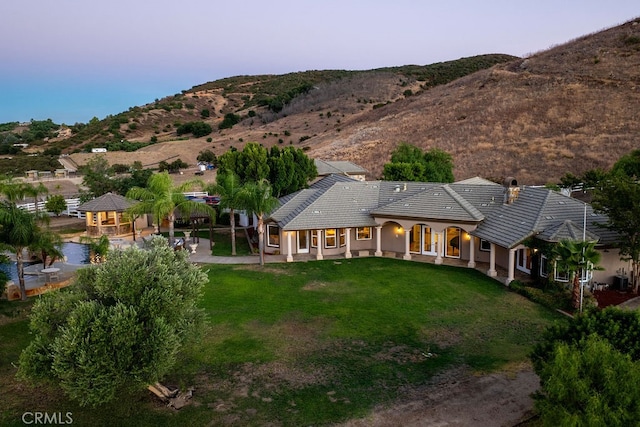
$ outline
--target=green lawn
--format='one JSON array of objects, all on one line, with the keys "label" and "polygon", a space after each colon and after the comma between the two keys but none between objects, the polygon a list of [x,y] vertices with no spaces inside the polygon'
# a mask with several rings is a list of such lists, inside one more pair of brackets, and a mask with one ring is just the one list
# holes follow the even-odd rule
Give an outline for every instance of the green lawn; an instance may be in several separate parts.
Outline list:
[{"label": "green lawn", "polygon": [[[213,240],[215,244],[213,249],[212,254],[218,256],[231,256],[232,252],[231,246],[230,227],[213,227]],[[245,232],[243,229],[236,229],[236,256],[252,255],[251,249],[247,240]],[[208,228],[207,230],[202,229],[197,232],[198,237],[209,239],[210,237]],[[175,234],[177,238],[184,236],[183,230],[176,230]],[[168,232],[161,233],[166,237],[168,237]]]},{"label": "green lawn", "polygon": [[98,409],[79,408],[58,394],[52,385],[35,388],[19,383],[11,377],[18,350],[27,344],[27,320],[0,325],[0,371],[2,375],[4,403],[0,412],[0,425],[21,425],[19,417],[26,410],[72,411],[76,425],[264,425],[278,419],[283,425],[324,425],[367,414],[375,405],[390,403],[411,389],[426,384],[434,374],[463,365],[479,372],[507,369],[524,361],[542,330],[558,318],[554,313],[530,302],[474,270],[380,258],[364,258],[257,266],[213,265],[205,267],[210,279],[201,304],[207,314],[207,323],[200,340],[183,354],[173,376],[164,383],[183,387],[195,386],[193,404],[177,412],[164,408],[145,391]]}]

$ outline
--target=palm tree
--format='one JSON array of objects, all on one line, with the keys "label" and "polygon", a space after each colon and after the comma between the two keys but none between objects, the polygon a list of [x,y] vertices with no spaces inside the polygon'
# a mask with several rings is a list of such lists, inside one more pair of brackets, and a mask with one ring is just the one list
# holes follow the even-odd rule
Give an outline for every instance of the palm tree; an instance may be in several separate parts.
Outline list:
[{"label": "palm tree", "polygon": [[107,235],[101,235],[100,237],[92,238],[94,237],[84,236],[80,237],[80,242],[85,243],[89,246],[90,258],[91,264],[98,264],[102,263],[106,261],[106,256],[110,248],[110,241]]},{"label": "palm tree", "polygon": [[236,234],[235,229],[235,209],[242,208],[242,201],[241,199],[243,186],[241,185],[240,178],[235,173],[229,172],[227,173],[219,173],[216,178],[216,184],[210,185],[205,188],[208,194],[217,194],[220,198],[219,206],[223,209],[229,209],[230,217],[232,255],[236,256],[236,243],[235,238]]},{"label": "palm tree", "polygon": [[25,184],[29,186],[25,190],[26,195],[34,198],[35,206],[35,212],[38,216],[39,208],[38,206],[39,202],[39,196],[42,194],[48,194],[49,192],[48,188],[42,184],[40,181],[37,186],[29,185],[31,184]]},{"label": "palm tree", "polygon": [[39,223],[48,223],[49,218],[46,214],[38,213],[32,213],[17,206],[16,202],[21,200],[35,191],[32,185],[7,179],[0,182],[0,192],[6,197],[0,204],[0,249],[7,250],[15,254],[19,284],[22,300],[27,300],[24,276],[24,250],[40,240],[42,233]]},{"label": "palm tree", "polygon": [[255,214],[258,219],[258,236],[260,259],[260,265],[264,266],[264,215],[273,211],[278,206],[279,200],[272,196],[272,192],[270,184],[266,180],[262,180],[256,183],[246,183],[242,191],[240,198],[242,206],[246,209],[249,214]]},{"label": "palm tree", "polygon": [[[37,236],[37,240],[29,245],[29,249],[34,252],[38,252],[43,263],[43,268],[50,266],[58,259],[64,259],[64,254],[61,249],[63,244],[62,237],[57,233],[49,229],[45,229],[40,231]],[[49,259],[49,263],[47,266],[47,259]]]},{"label": "palm tree", "polygon": [[215,210],[206,204],[192,201],[186,198],[183,193],[198,185],[202,185],[201,181],[195,180],[188,181],[178,186],[174,186],[171,178],[167,172],[153,174],[149,179],[146,188],[134,187],[128,191],[126,197],[141,201],[127,210],[130,215],[134,215],[144,213],[152,213],[159,231],[161,220],[165,218],[169,220],[169,244],[173,247],[174,239],[174,225],[176,217],[176,213],[180,213],[184,216],[188,217],[193,213],[203,213],[215,218]]},{"label": "palm tree", "polygon": [[600,260],[600,253],[595,248],[596,242],[567,240],[562,240],[554,247],[554,253],[556,260],[556,267],[561,271],[567,272],[572,279],[572,304],[573,308],[577,309],[581,308],[581,292],[580,279],[587,270],[600,269],[597,265]]},{"label": "palm tree", "polygon": [[18,278],[22,301],[27,299],[24,276],[24,257],[23,253],[26,248],[38,241],[40,232],[36,216],[29,212],[18,207],[15,202],[6,200],[0,203],[0,249],[7,250],[15,254],[17,267]]}]

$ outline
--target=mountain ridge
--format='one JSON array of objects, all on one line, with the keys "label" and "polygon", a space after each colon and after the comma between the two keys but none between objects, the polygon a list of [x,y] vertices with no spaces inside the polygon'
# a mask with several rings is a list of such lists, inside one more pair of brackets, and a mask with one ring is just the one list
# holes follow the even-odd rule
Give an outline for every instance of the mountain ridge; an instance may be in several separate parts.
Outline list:
[{"label": "mountain ridge", "polygon": [[[438,148],[450,153],[454,160],[454,175],[457,180],[478,176],[498,181],[512,175],[528,185],[556,182],[567,172],[579,175],[593,168],[608,169],[623,155],[640,146],[640,18],[635,18],[623,24],[590,34],[523,58],[496,55],[495,63],[444,82],[432,83],[419,66],[390,67],[364,72],[337,70],[312,71],[313,75],[336,73],[332,79],[299,79],[303,73],[292,73],[279,77],[292,79],[285,88],[252,92],[254,87],[268,85],[271,76],[241,76],[205,83],[142,107],[133,107],[129,111],[86,126],[96,126],[98,136],[76,143],[73,137],[49,142],[46,147],[57,147],[82,165],[92,155],[76,151],[120,136],[125,140],[144,145],[155,137],[158,142],[129,153],[108,153],[110,163],[128,163],[140,159],[145,166],[176,156],[193,165],[199,151],[210,149],[219,155],[231,147],[240,149],[249,141],[266,145],[292,145],[303,149],[311,157],[327,160],[349,160],[367,169],[369,179],[379,178],[391,152],[401,142],[411,143],[423,149]],[[202,120],[214,127],[212,134],[199,138],[178,138],[176,129],[180,123]],[[241,119],[229,129],[216,129],[228,113]],[[445,68],[455,61],[440,64]]]}]

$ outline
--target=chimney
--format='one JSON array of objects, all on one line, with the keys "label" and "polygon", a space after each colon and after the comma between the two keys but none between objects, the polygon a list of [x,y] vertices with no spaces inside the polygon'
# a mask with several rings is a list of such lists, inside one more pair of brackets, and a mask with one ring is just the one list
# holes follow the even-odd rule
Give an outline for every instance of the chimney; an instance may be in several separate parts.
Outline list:
[{"label": "chimney", "polygon": [[504,204],[512,204],[518,197],[520,189],[518,186],[516,178],[509,177],[504,180],[503,185],[505,189],[504,194]]}]

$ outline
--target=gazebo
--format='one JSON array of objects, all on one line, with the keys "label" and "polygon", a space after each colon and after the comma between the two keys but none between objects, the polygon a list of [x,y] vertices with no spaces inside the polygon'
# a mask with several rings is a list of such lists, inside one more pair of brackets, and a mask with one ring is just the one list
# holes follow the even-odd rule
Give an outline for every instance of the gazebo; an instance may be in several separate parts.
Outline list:
[{"label": "gazebo", "polygon": [[130,218],[125,219],[123,215],[125,210],[137,202],[119,195],[111,193],[108,193],[78,206],[77,211],[86,213],[86,231],[88,236],[117,235],[132,233],[134,225],[132,223]]}]

